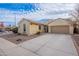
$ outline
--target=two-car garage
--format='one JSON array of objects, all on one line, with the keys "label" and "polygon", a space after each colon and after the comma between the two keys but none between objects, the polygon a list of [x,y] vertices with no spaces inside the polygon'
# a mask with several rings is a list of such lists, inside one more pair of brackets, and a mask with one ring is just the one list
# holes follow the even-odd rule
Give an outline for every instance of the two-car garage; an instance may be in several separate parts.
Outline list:
[{"label": "two-car garage", "polygon": [[68,34],[69,32],[69,26],[52,26],[51,28],[51,32],[54,33],[64,34]]},{"label": "two-car garage", "polygon": [[51,33],[62,34],[73,34],[73,27],[67,20],[59,19],[57,20],[56,20],[52,22],[51,21],[48,25],[50,34]]}]

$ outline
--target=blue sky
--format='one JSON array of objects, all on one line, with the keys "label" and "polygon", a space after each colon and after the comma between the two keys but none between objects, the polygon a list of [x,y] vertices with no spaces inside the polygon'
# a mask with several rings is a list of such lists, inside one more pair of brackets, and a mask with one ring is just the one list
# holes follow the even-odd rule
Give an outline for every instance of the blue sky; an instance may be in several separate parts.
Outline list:
[{"label": "blue sky", "polygon": [[17,22],[21,20],[21,18],[25,18],[34,20],[38,21],[36,20],[47,19],[51,19],[62,18],[62,17],[66,18],[71,17],[69,14],[73,9],[74,11],[74,8],[75,4],[69,4],[65,3],[67,4],[57,3],[58,4],[54,3],[0,3],[0,21],[6,22],[9,23],[7,22],[11,23],[9,22],[15,22],[15,18]]},{"label": "blue sky", "polygon": [[36,4],[30,3],[0,3],[0,8],[1,8],[13,11],[19,11],[23,10],[28,11],[33,9],[33,10],[37,9],[38,11],[38,8],[34,5]]}]

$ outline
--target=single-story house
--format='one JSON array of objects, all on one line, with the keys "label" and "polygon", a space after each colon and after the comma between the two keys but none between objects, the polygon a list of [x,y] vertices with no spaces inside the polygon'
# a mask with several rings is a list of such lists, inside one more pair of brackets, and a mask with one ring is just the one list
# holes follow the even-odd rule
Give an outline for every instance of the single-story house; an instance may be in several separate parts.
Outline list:
[{"label": "single-story house", "polygon": [[56,33],[69,34],[73,34],[74,27],[73,26],[72,21],[71,21],[64,19],[59,18],[53,21],[48,23],[48,27],[50,28],[48,28],[50,33]]},{"label": "single-story house", "polygon": [[47,26],[41,23],[40,23],[30,20],[23,18],[18,24],[18,33],[24,34],[31,35],[35,34],[40,31],[41,32],[46,32],[47,30]]},{"label": "single-story house", "polygon": [[30,20],[24,18],[17,24],[19,25],[18,28],[18,33],[24,34],[31,35],[35,34],[40,31],[41,32],[45,32],[54,33],[58,33],[61,34],[59,33],[64,34],[73,34],[74,28],[72,21],[64,19],[59,18],[55,20],[45,23],[40,23]]}]

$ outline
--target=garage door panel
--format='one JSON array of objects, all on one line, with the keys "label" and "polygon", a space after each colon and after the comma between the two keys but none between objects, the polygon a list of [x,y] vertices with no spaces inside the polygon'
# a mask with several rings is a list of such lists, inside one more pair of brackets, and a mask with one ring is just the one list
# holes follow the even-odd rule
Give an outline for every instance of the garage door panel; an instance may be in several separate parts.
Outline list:
[{"label": "garage door panel", "polygon": [[53,33],[57,33],[68,34],[69,32],[69,26],[52,26],[51,31]]}]

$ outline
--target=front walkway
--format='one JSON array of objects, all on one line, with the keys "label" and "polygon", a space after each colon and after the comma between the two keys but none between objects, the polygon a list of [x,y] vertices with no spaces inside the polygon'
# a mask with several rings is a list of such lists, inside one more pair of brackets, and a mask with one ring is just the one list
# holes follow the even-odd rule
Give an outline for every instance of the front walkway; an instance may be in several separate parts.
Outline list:
[{"label": "front walkway", "polygon": [[11,56],[9,55],[15,56],[13,55],[17,56],[21,55],[25,56],[29,55],[30,56],[38,56],[36,55],[43,56],[74,56],[78,55],[75,47],[72,40],[70,35],[60,34],[46,34],[41,36],[40,36],[31,40],[26,41],[20,44],[16,45],[6,40],[1,38],[0,41],[0,55],[8,55]]}]

